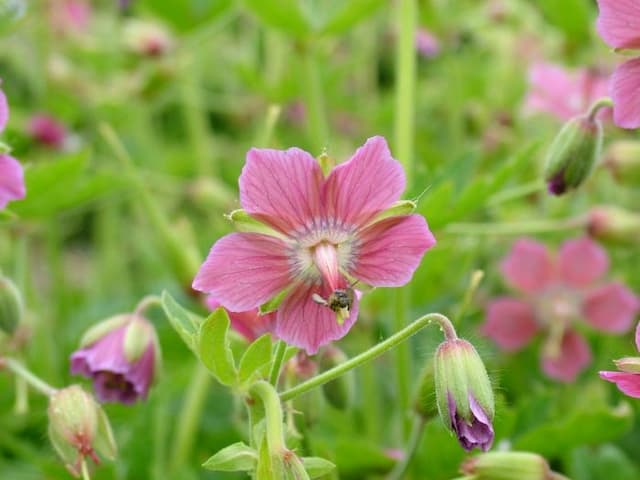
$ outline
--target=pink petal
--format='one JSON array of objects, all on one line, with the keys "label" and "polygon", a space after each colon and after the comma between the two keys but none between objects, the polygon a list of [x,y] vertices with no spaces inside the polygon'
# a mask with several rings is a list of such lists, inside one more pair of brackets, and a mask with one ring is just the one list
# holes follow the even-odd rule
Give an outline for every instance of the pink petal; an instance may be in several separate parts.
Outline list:
[{"label": "pink petal", "polygon": [[201,267],[193,283],[193,289],[211,294],[227,309],[238,312],[250,310],[264,303],[286,287],[290,280],[288,260],[285,243],[277,238],[257,233],[235,233],[223,237],[214,244],[207,258]]},{"label": "pink petal", "polygon": [[616,282],[604,285],[588,293],[583,304],[583,313],[587,322],[594,327],[600,330],[609,332],[620,333],[628,331],[631,327],[634,318],[640,309],[640,302],[633,292],[623,285]]},{"label": "pink petal", "polygon": [[540,112],[550,114],[563,121],[571,118],[582,111],[584,101],[577,86],[575,76],[569,71],[563,67],[548,63],[536,63],[529,69],[529,93],[525,102],[525,109],[531,112]]},{"label": "pink petal", "polygon": [[553,280],[554,274],[554,267],[552,259],[545,246],[533,240],[527,238],[523,238],[515,242],[511,250],[505,259],[501,262],[501,270],[505,278],[510,285],[523,291],[529,293],[539,291],[543,289]]},{"label": "pink petal", "polygon": [[550,377],[556,380],[569,383],[575,381],[577,376],[591,361],[591,353],[590,348],[582,336],[573,331],[567,331],[562,341],[560,355],[556,358],[552,358],[548,356],[543,357],[542,362],[542,366],[545,373]]},{"label": "pink petal", "polygon": [[386,140],[382,137],[378,136],[368,139],[364,145],[357,150],[350,160],[334,168],[327,179],[324,189],[324,200],[326,208],[326,216],[331,220],[336,220],[347,225],[361,225],[371,218],[377,213],[389,207],[393,202],[398,200],[405,188],[406,181],[403,169],[400,163],[392,158]]},{"label": "pink petal", "polygon": [[319,304],[313,300],[312,295],[317,294],[324,298],[328,297],[331,293],[326,287],[299,283],[284,300],[277,312],[275,331],[276,336],[289,344],[305,349],[308,354],[315,354],[319,347],[341,338],[346,334],[357,319],[359,299],[356,295],[348,318],[341,325],[337,322],[336,315],[329,307]]},{"label": "pink petal", "polygon": [[636,398],[640,398],[640,374],[627,373],[611,371],[600,371],[599,374],[601,378],[617,385],[618,389],[628,396]]},{"label": "pink petal", "polygon": [[308,153],[296,148],[286,150],[258,149],[252,148],[247,154],[246,163],[239,179],[240,203],[248,213],[287,234],[297,229],[302,229],[321,214],[320,193],[323,177],[322,172],[316,160]]},{"label": "pink petal", "polygon": [[3,209],[9,201],[21,199],[25,197],[26,191],[24,181],[24,176],[22,167],[19,162],[9,155],[0,155],[0,209]]},{"label": "pink petal", "polygon": [[633,129],[640,127],[640,58],[636,58],[620,64],[614,72],[611,78],[610,85],[610,90],[614,105],[614,123],[622,128]]},{"label": "pink petal", "polygon": [[530,305],[524,302],[514,299],[505,297],[492,300],[487,306],[486,319],[485,323],[481,327],[481,333],[489,337],[502,349],[506,351],[515,351],[519,350],[531,341],[532,337],[538,332],[539,328],[534,316],[534,312]]},{"label": "pink petal", "polygon": [[420,262],[425,251],[435,245],[436,241],[427,224],[426,220],[420,215],[410,215],[403,217],[393,217],[377,222],[361,231],[358,235],[358,246],[354,251],[355,262],[351,272],[354,277],[370,285],[392,287],[404,285],[409,281]]},{"label": "pink petal", "polygon": [[4,93],[0,88],[0,133],[5,129],[9,116],[9,109],[7,100]]},{"label": "pink petal", "polygon": [[608,271],[609,261],[606,251],[598,244],[588,237],[581,237],[583,238],[572,239],[563,243],[559,251],[558,260],[559,272],[562,278],[567,284],[578,287],[582,287],[591,283]]},{"label": "pink petal", "polygon": [[599,34],[607,44],[614,48],[625,49],[635,49],[640,48],[640,4],[635,0],[598,0],[599,14],[597,21],[597,29]]}]

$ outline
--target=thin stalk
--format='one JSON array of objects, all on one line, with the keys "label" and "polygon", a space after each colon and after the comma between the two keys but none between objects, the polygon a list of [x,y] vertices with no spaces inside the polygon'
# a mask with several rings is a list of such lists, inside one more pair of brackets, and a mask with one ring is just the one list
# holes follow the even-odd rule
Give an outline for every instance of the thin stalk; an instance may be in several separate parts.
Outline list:
[{"label": "thin stalk", "polygon": [[305,93],[308,118],[308,131],[310,143],[315,154],[320,154],[324,148],[328,145],[329,139],[329,128],[325,106],[325,102],[322,87],[322,82],[319,68],[315,53],[312,46],[308,45],[305,49],[303,54],[304,70],[304,74],[301,78],[304,83],[302,88]]},{"label": "thin stalk", "polygon": [[404,453],[404,457],[401,462],[397,463],[394,468],[387,477],[387,480],[402,480],[416,453],[423,436],[426,423],[425,419],[421,416],[417,416],[414,421],[412,429],[406,449]]},{"label": "thin stalk", "polygon": [[434,322],[440,325],[450,324],[450,321],[444,315],[437,313],[431,313],[421,317],[410,324],[390,337],[358,355],[296,386],[281,393],[280,397],[282,401],[290,400],[306,392],[322,385],[338,377],[347,372],[372,360],[382,354],[396,347],[401,344],[430,323]]},{"label": "thin stalk", "polygon": [[554,232],[584,228],[587,222],[587,218],[583,216],[568,219],[556,220],[547,220],[507,223],[457,223],[451,224],[445,228],[445,232],[450,234],[473,235],[517,235]]},{"label": "thin stalk", "polygon": [[210,386],[212,377],[206,369],[202,365],[198,364],[194,372],[180,413],[175,424],[175,441],[172,450],[173,453],[170,464],[170,472],[175,473],[180,469],[187,459],[194,443],[198,425],[204,408],[207,392]]},{"label": "thin stalk", "polygon": [[22,363],[13,358],[7,357],[2,359],[2,365],[17,376],[18,376],[25,380],[32,388],[46,396],[50,396],[56,393],[57,389],[53,387],[27,369]]},{"label": "thin stalk", "polygon": [[23,415],[28,413],[29,407],[28,384],[26,380],[20,376],[16,376],[15,380],[16,396],[15,395],[14,413],[17,415]]},{"label": "thin stalk", "polygon": [[602,108],[609,108],[613,107],[613,102],[611,98],[607,97],[603,97],[595,101],[590,107],[587,113],[588,121],[594,121],[596,116]]},{"label": "thin stalk", "polygon": [[139,302],[135,309],[134,313],[137,315],[142,315],[149,307],[155,306],[162,307],[162,302],[160,297],[156,295],[147,295]]},{"label": "thin stalk", "polygon": [[522,185],[501,191],[490,197],[487,202],[487,206],[492,207],[508,201],[514,200],[526,196],[545,190],[547,187],[545,183],[539,180],[538,180]]},{"label": "thin stalk", "polygon": [[83,458],[81,462],[81,467],[82,479],[85,480],[91,480],[86,460]]},{"label": "thin stalk", "polygon": [[[410,425],[410,420],[408,414],[410,404],[411,392],[411,380],[412,376],[411,353],[408,344],[401,344],[398,348],[395,354],[396,385],[401,421],[403,439],[409,433]],[[410,297],[409,286],[395,290],[394,315],[393,314],[395,330],[400,330],[405,324],[405,322],[409,315],[409,309]]]},{"label": "thin stalk", "polygon": [[462,302],[454,319],[454,323],[458,325],[465,314],[484,276],[484,272],[481,270],[475,270],[472,274],[469,284]]},{"label": "thin stalk", "polygon": [[270,453],[275,454],[284,451],[285,446],[284,441],[282,408],[280,399],[274,388],[270,383],[263,381],[259,381],[250,387],[250,394],[254,397],[258,397],[262,404],[264,409],[267,442]]},{"label": "thin stalk", "polygon": [[270,370],[269,381],[275,388],[277,385],[281,370],[283,361],[287,346],[285,342],[281,340],[277,341],[276,351],[274,357],[273,363]]}]

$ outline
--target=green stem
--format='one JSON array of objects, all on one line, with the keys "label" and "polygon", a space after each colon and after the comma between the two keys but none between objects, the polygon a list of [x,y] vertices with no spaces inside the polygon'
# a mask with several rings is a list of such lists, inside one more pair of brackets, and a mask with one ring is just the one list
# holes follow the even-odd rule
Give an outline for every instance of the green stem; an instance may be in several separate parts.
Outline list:
[{"label": "green stem", "polygon": [[529,183],[501,191],[490,197],[486,205],[490,207],[496,206],[504,202],[510,201],[542,191],[547,188],[546,184],[539,180],[537,180]]},{"label": "green stem", "polygon": [[603,97],[595,101],[590,107],[587,113],[588,120],[593,121],[601,109],[605,108],[609,108],[613,107],[613,102],[611,98],[607,97]]},{"label": "green stem", "polygon": [[14,409],[14,413],[17,415],[23,415],[28,413],[29,407],[28,384],[26,380],[20,376],[16,376],[15,382],[16,394]]},{"label": "green stem", "polygon": [[568,219],[556,220],[546,220],[523,222],[506,223],[502,224],[498,223],[456,223],[448,225],[445,229],[445,232],[451,234],[474,235],[517,235],[541,233],[555,232],[568,230],[572,230],[585,227],[587,221],[586,217],[582,216]]},{"label": "green stem", "polygon": [[162,301],[160,297],[156,295],[148,295],[144,297],[140,301],[135,308],[134,315],[143,315],[146,310],[151,307],[154,306],[162,307]]},{"label": "green stem", "polygon": [[277,385],[283,361],[287,346],[285,342],[281,340],[277,341],[276,351],[274,357],[273,363],[271,367],[269,377],[269,381],[273,386],[277,388]]},{"label": "green stem", "polygon": [[275,389],[270,383],[264,381],[260,381],[252,385],[249,392],[254,397],[258,397],[263,405],[265,416],[267,443],[271,454],[277,454],[284,451],[285,447],[283,428],[283,418],[281,402]]},{"label": "green stem", "polygon": [[454,319],[454,323],[459,325],[459,323],[463,317],[467,310],[479,285],[482,280],[484,276],[484,272],[481,270],[476,270],[472,273],[470,281],[463,300]]},{"label": "green stem", "polygon": [[329,129],[322,87],[322,82],[315,53],[312,46],[306,45],[304,52],[304,75],[301,77],[304,83],[302,89],[305,93],[308,118],[309,136],[310,143],[315,154],[320,154],[323,149],[328,145],[329,139]]},{"label": "green stem", "polygon": [[271,146],[274,130],[277,123],[280,117],[281,111],[282,109],[280,105],[272,104],[268,108],[264,123],[254,143],[254,146],[266,148]]},{"label": "green stem", "polygon": [[393,335],[385,340],[377,344],[368,350],[348,360],[343,363],[316,376],[280,394],[281,401],[284,401],[292,399],[312,389],[320,386],[334,379],[351,370],[372,360],[382,354],[401,344],[430,323],[435,322],[443,325],[450,322],[444,315],[437,313],[431,313],[421,317]]},{"label": "green stem", "polygon": [[82,479],[85,480],[91,480],[87,464],[86,459],[83,458],[81,462],[81,467]]},{"label": "green stem", "polygon": [[417,416],[414,421],[409,440],[405,451],[403,460],[396,465],[387,478],[387,480],[401,480],[405,478],[404,476],[410,465],[412,460],[416,453],[422,439],[426,423],[424,417]]},{"label": "green stem", "polygon": [[[396,384],[401,421],[402,433],[403,439],[408,435],[410,428],[410,419],[408,415],[411,397],[411,380],[412,376],[411,353],[408,344],[403,344],[398,346],[395,356]],[[410,286],[395,290],[394,312],[394,327],[397,332],[405,326],[405,322],[409,315],[410,292],[409,291]]]},{"label": "green stem", "polygon": [[190,383],[187,392],[180,414],[176,420],[175,435],[175,441],[172,450],[173,454],[170,465],[170,470],[174,475],[180,469],[187,459],[194,443],[198,425],[204,408],[207,392],[211,383],[212,378],[208,371],[201,364],[197,364]]},{"label": "green stem", "polygon": [[8,357],[0,359],[0,362],[9,370],[26,381],[32,388],[46,396],[50,396],[56,393],[58,389],[56,389],[38,377],[30,371],[21,363],[15,359]]}]

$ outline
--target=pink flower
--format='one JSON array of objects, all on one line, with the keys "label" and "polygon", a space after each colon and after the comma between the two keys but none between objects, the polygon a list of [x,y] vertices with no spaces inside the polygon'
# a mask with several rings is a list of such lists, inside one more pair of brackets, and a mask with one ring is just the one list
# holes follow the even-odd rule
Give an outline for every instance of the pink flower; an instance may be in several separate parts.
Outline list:
[{"label": "pink flower", "polygon": [[47,147],[55,149],[61,149],[64,147],[67,136],[67,131],[64,125],[52,116],[45,114],[36,114],[30,118],[28,129],[29,135],[37,142]]},{"label": "pink flower", "polygon": [[534,63],[529,70],[529,92],[525,101],[525,110],[532,113],[537,112],[549,114],[562,121],[566,121],[577,115],[584,114],[595,100],[607,96],[607,79],[588,69],[569,71],[561,66],[548,63]]},{"label": "pink flower", "polygon": [[[625,358],[615,361],[620,371],[600,371],[600,377],[617,385],[620,390],[627,395],[636,398],[640,398],[640,358],[636,357]],[[636,328],[635,341],[637,350],[640,351],[640,322]]]},{"label": "pink flower", "polygon": [[[26,193],[23,170],[19,162],[8,154],[2,152],[2,148],[0,148],[0,209],[4,209],[9,201],[16,200],[24,198]],[[2,133],[8,121],[9,115],[9,109],[7,100],[4,93],[0,88],[0,134]]]},{"label": "pink flower", "polygon": [[62,34],[67,34],[70,32],[83,32],[87,30],[91,21],[92,11],[90,3],[85,0],[59,0],[52,2],[51,6],[50,21],[53,29]]},{"label": "pink flower", "polygon": [[440,44],[437,38],[429,31],[423,28],[419,28],[416,32],[415,36],[415,40],[416,48],[421,55],[426,58],[432,58],[438,55],[440,51]]},{"label": "pink flower", "polygon": [[[598,32],[605,42],[612,47],[618,49],[640,49],[640,3],[630,0],[598,0],[599,12],[597,23]],[[609,89],[614,105],[614,121],[619,127],[632,129],[640,127],[640,64],[640,57],[625,62],[617,67],[610,81]]]},{"label": "pink flower", "polygon": [[522,298],[501,297],[490,301],[487,307],[486,320],[481,329],[482,333],[490,337],[504,351],[517,351],[526,346],[537,333],[545,335],[542,357],[542,370],[550,377],[560,381],[571,382],[591,362],[591,352],[587,343],[575,328],[575,322],[582,318],[592,327],[603,332],[620,333],[629,330],[635,316],[640,309],[640,302],[633,292],[618,282],[603,283],[599,281],[608,270],[609,263],[606,251],[588,237],[566,240],[555,258],[545,246],[531,239],[519,239],[501,264],[502,272],[508,284],[522,294]]},{"label": "pink flower", "polygon": [[227,310],[239,312],[252,310],[283,291],[284,297],[276,313],[274,332],[277,337],[312,354],[321,346],[343,337],[356,321],[360,294],[353,289],[358,281],[375,286],[402,286],[410,280],[425,251],[436,243],[424,218],[419,215],[384,214],[400,196],[405,187],[405,177],[400,163],[393,159],[383,137],[373,137],[360,147],[350,160],[336,167],[325,177],[317,161],[308,153],[296,148],[286,150],[250,149],[239,181],[241,205],[249,215],[263,224],[260,233],[244,232],[227,235],[216,242],[193,282],[193,289],[212,294]]},{"label": "pink flower", "polygon": [[[275,312],[270,312],[262,315],[257,307],[250,310],[239,312],[234,312],[227,310],[228,315],[231,323],[231,327],[243,336],[250,342],[255,340],[262,335],[272,331],[275,320]],[[209,309],[213,311],[222,306],[213,296],[207,296],[206,303]]]}]

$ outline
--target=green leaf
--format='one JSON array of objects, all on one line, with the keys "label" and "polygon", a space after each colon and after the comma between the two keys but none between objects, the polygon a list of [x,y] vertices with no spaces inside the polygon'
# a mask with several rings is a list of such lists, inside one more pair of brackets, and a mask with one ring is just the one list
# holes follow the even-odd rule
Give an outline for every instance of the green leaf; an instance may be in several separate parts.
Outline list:
[{"label": "green leaf", "polygon": [[290,35],[297,37],[303,36],[311,31],[312,27],[301,8],[298,0],[272,0],[268,1],[260,0],[245,0],[245,4],[249,10],[265,24]]},{"label": "green leaf", "polygon": [[242,442],[239,442],[224,448],[208,459],[202,466],[206,469],[216,471],[225,471],[229,472],[238,471],[251,471],[255,469],[258,461],[258,452]]},{"label": "green leaf", "polygon": [[340,0],[342,8],[333,14],[331,18],[326,22],[322,30],[325,33],[335,35],[344,33],[350,29],[355,25],[373,14],[385,3],[384,0],[352,0],[348,1]]},{"label": "green leaf", "polygon": [[188,31],[208,22],[212,22],[216,18],[228,10],[233,4],[232,0],[172,0],[168,1],[150,0],[143,0],[139,3],[141,7],[152,12],[154,16],[160,17],[175,28],[182,31]]},{"label": "green leaf", "polygon": [[260,337],[251,344],[244,353],[239,364],[239,380],[243,383],[248,381],[265,366],[270,364],[271,360],[272,345],[271,334],[265,334]]},{"label": "green leaf", "polygon": [[163,309],[172,326],[180,336],[185,343],[194,353],[198,354],[197,345],[197,340],[201,324],[203,323],[202,318],[187,310],[177,303],[167,291],[162,292],[161,302]]},{"label": "green leaf", "polygon": [[202,323],[198,337],[198,351],[200,358],[203,363],[216,378],[224,385],[232,385],[236,383],[237,373],[232,353],[228,336],[230,321],[226,312],[223,308],[218,308]]},{"label": "green leaf", "polygon": [[263,304],[259,307],[260,313],[263,314],[269,313],[275,311],[280,305],[288,293],[291,288],[286,288],[280,292],[270,300]]},{"label": "green leaf", "polygon": [[304,467],[308,474],[311,479],[320,477],[329,473],[333,471],[337,467],[333,463],[325,459],[318,457],[303,457],[302,460]]},{"label": "green leaf", "polygon": [[611,444],[606,444],[598,447],[591,446],[578,448],[572,451],[568,463],[569,472],[567,472],[572,480],[597,480],[605,478],[620,480],[637,480],[640,476],[640,471],[621,449]]}]

